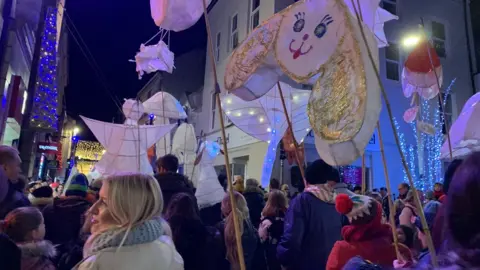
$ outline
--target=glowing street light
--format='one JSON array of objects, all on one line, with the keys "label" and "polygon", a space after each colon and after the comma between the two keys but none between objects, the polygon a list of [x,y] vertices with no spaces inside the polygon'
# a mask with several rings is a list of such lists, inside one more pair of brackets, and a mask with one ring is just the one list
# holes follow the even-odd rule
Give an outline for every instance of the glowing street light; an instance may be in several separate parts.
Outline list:
[{"label": "glowing street light", "polygon": [[79,133],[80,129],[77,127],[76,126],[73,130],[73,136],[75,136]]},{"label": "glowing street light", "polygon": [[405,47],[409,48],[414,47],[421,41],[421,37],[417,35],[412,35],[414,36],[409,36],[403,39],[402,43],[404,47]]}]

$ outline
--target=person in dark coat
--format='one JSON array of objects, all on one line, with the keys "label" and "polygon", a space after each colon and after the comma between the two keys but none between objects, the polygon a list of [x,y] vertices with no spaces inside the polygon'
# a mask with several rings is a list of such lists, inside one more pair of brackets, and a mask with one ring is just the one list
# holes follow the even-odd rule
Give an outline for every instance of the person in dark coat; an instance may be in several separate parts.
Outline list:
[{"label": "person in dark coat", "polygon": [[88,181],[87,177],[83,174],[77,174],[72,179],[71,183],[66,187],[65,196],[61,196],[54,199],[53,203],[47,206],[43,209],[43,213],[46,233],[45,239],[50,241],[55,245],[57,245],[58,254],[54,261],[57,265],[59,259],[65,256],[65,253],[70,251],[70,247],[77,242],[85,219],[85,214],[92,205],[87,199]]},{"label": "person in dark coat", "polygon": [[2,267],[2,269],[17,270],[21,270],[21,251],[13,241],[4,233],[0,233],[0,264]]},{"label": "person in dark coat", "polygon": [[330,253],[335,243],[341,239],[342,215],[336,211],[335,205],[333,188],[327,182],[338,177],[338,172],[332,167],[321,160],[317,160],[310,165],[306,171],[306,180],[309,185],[304,191],[296,196],[291,202],[286,214],[285,220],[284,233],[277,248],[277,257],[284,268],[288,269],[303,270],[324,270]]},{"label": "person in dark coat", "polygon": [[[177,173],[179,165],[177,156],[168,154],[156,160],[157,170],[159,173],[155,175],[155,179],[156,178],[160,186],[162,192],[164,203],[165,205],[169,205],[170,200],[175,194],[182,193],[186,193],[190,195],[195,203],[198,212],[198,207],[195,195],[195,191],[192,183],[184,175]],[[166,207],[163,211],[165,213],[166,211]]]},{"label": "person in dark coat", "polygon": [[9,146],[0,145],[0,220],[5,218],[6,215],[11,211],[19,207],[30,206],[30,202],[23,192],[23,190],[19,190],[16,186],[20,179],[21,167],[20,169],[21,161],[18,151],[14,148]]},{"label": "person in dark coat", "polygon": [[166,211],[165,218],[168,222],[171,228],[174,243],[177,250],[182,257],[184,262],[184,270],[202,270],[219,269],[218,263],[223,259],[222,254],[222,249],[223,245],[220,233],[216,228],[205,226],[200,219],[195,208],[194,202],[189,194],[183,193],[178,193],[172,197]]},{"label": "person in dark coat", "polygon": [[[445,222],[445,216],[446,200],[444,195],[440,200],[443,201],[442,205],[438,208],[436,216],[434,220],[432,231],[432,239],[435,247],[438,251],[441,248],[444,242],[444,236],[447,230]],[[462,160],[454,160],[448,167],[445,173],[444,178],[443,192],[448,195],[449,188],[455,173],[462,163]]]},{"label": "person in dark coat", "polygon": [[255,228],[259,227],[261,219],[261,214],[265,205],[265,194],[259,187],[259,182],[255,179],[246,179],[246,187],[243,193],[245,199],[249,210],[250,220]]}]

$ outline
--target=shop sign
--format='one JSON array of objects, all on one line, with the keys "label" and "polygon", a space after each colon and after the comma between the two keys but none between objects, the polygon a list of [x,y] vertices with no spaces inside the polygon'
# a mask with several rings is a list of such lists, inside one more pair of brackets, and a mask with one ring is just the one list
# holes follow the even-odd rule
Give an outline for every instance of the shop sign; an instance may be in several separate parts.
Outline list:
[{"label": "shop sign", "polygon": [[60,151],[59,150],[60,148],[58,143],[52,143],[40,142],[42,143],[38,143],[37,150],[38,153],[53,154],[55,154]]}]

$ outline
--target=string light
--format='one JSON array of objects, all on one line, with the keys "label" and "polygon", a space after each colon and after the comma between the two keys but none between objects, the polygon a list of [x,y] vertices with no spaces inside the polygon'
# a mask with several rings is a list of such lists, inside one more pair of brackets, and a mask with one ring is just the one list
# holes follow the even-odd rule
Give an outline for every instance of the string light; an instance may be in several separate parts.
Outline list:
[{"label": "string light", "polygon": [[263,163],[261,182],[262,186],[268,186],[269,184],[273,168],[274,162],[276,155],[276,150],[277,140],[276,136],[271,136],[271,140],[268,141],[269,146],[268,144],[267,152],[264,159],[264,165]]},{"label": "string light", "polygon": [[57,54],[56,50],[57,40],[57,8],[48,8],[45,19],[45,28],[41,40],[40,56],[38,68],[38,74],[36,80],[35,92],[33,100],[32,116],[30,120],[31,126],[37,128],[58,130],[58,115],[57,111],[58,103],[57,80],[56,76],[57,72]]},{"label": "string light", "polygon": [[230,99],[228,99],[226,100],[227,104],[231,104],[232,102],[232,100]]},{"label": "string light", "polygon": [[271,128],[267,128],[267,132],[272,132],[272,129]]},{"label": "string light", "polygon": [[226,114],[229,115],[231,114],[231,111],[226,111]]},{"label": "string light", "polygon": [[260,123],[263,123],[264,122],[264,118],[262,117],[260,117],[259,120]]},{"label": "string light", "polygon": [[[393,118],[395,127],[397,131],[400,143],[400,145],[401,151],[405,154],[403,155],[407,155],[407,150],[405,142],[405,137],[403,133],[403,132],[400,131],[400,127],[395,117]],[[402,167],[404,178],[403,176],[403,181],[406,182],[408,182],[408,180],[405,169]]]},{"label": "string light", "polygon": [[255,113],[253,110],[249,112],[250,115],[254,115]]},{"label": "string light", "polygon": [[239,111],[236,115],[237,117],[241,117],[242,115],[241,111],[240,113]]},{"label": "string light", "polygon": [[103,155],[106,151],[103,146],[99,143],[98,142],[86,141],[82,141],[82,140],[77,143],[75,154],[79,159],[88,160],[98,161]]}]

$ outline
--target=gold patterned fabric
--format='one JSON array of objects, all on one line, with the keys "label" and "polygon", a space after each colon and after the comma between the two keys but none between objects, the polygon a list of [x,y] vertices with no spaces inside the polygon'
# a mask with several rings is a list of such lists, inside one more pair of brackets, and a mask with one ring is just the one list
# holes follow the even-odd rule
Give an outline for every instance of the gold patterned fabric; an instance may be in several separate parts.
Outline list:
[{"label": "gold patterned fabric", "polygon": [[[280,74],[274,68],[270,69],[272,57],[271,52],[278,33],[281,17],[281,13],[277,13],[271,18],[253,30],[251,34],[246,38],[232,54],[227,65],[225,73],[225,89],[229,92],[233,93],[245,100],[253,100],[262,96],[267,92],[278,82]],[[259,75],[255,76],[258,71]]]}]

